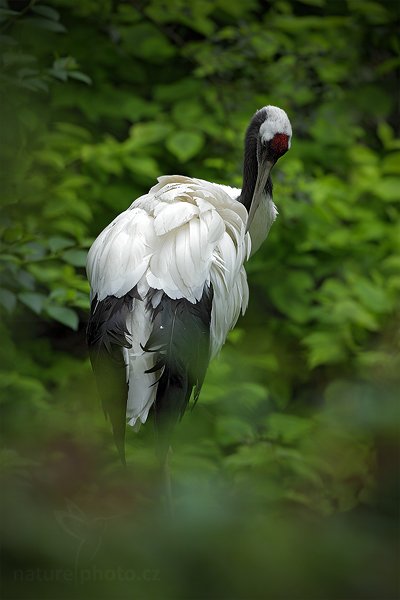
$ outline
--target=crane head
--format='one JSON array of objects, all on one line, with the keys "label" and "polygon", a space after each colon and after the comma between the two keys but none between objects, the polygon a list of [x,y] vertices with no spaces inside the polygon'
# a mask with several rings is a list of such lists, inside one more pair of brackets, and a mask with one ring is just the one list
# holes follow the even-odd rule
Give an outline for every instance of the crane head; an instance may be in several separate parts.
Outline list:
[{"label": "crane head", "polygon": [[250,206],[248,221],[248,228],[252,221],[259,204],[269,176],[271,171],[277,160],[289,150],[291,144],[292,130],[290,122],[286,112],[278,107],[272,106],[266,106],[257,111],[253,117],[247,132],[247,137],[257,137],[256,148],[258,169],[256,181]]},{"label": "crane head", "polygon": [[257,156],[258,162],[267,160],[274,164],[289,149],[291,144],[292,130],[290,122],[284,110],[274,106],[266,106],[255,114],[263,119],[262,120],[258,133]]}]

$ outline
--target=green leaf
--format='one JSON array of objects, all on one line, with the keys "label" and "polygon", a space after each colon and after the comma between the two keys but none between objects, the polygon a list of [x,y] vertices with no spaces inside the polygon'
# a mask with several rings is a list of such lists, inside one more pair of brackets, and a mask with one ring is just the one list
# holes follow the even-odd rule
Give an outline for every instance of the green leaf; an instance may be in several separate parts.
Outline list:
[{"label": "green leaf", "polygon": [[76,331],[78,328],[79,323],[79,319],[77,313],[71,309],[66,307],[58,306],[50,306],[46,308],[47,315],[57,321]]},{"label": "green leaf", "polygon": [[47,149],[42,149],[36,153],[37,160],[44,164],[60,170],[65,167],[65,156],[59,152],[57,152]]},{"label": "green leaf", "polygon": [[10,313],[14,310],[16,303],[16,298],[15,294],[8,290],[4,289],[0,289],[0,304]]},{"label": "green leaf", "polygon": [[349,0],[348,2],[350,10],[360,14],[368,21],[376,25],[383,24],[390,21],[391,16],[389,11],[379,2],[375,2],[367,0]]},{"label": "green leaf", "polygon": [[77,249],[69,249],[62,253],[62,258],[67,262],[77,267],[85,267],[86,263],[87,256],[87,252],[83,250]]},{"label": "green leaf", "polygon": [[379,324],[374,315],[360,304],[348,298],[340,299],[335,306],[333,311],[335,319],[338,323],[344,324],[347,322],[356,324],[366,329],[373,331],[377,330],[379,328]]},{"label": "green leaf", "polygon": [[18,282],[22,288],[32,291],[35,287],[35,280],[33,276],[31,274],[24,270],[20,269],[16,274],[15,272],[15,278]]},{"label": "green leaf", "polygon": [[63,33],[67,31],[65,27],[59,22],[52,20],[44,18],[38,17],[34,17],[32,18],[25,18],[24,21],[25,23],[37,28],[42,29],[53,32],[59,33]]},{"label": "green leaf", "polygon": [[301,3],[312,6],[324,6],[325,2],[325,0],[299,0]]},{"label": "green leaf", "polygon": [[222,445],[236,444],[245,441],[251,440],[254,438],[254,434],[251,425],[242,419],[237,417],[224,415],[219,417],[216,422],[216,435],[218,442]]},{"label": "green leaf", "polygon": [[53,68],[48,70],[48,73],[54,77],[64,82],[66,82],[68,79],[68,72],[65,70],[57,69]]},{"label": "green leaf", "polygon": [[14,264],[18,264],[20,263],[20,259],[16,256],[12,254],[8,254],[5,253],[1,254],[0,255],[0,261],[3,262],[8,262]]},{"label": "green leaf", "polygon": [[388,148],[394,138],[394,133],[392,128],[389,124],[384,121],[381,121],[378,126],[377,130],[378,136],[380,139],[385,148]]},{"label": "green leaf", "polygon": [[385,157],[383,161],[382,168],[383,173],[388,173],[398,175],[400,175],[400,152],[393,152]]},{"label": "green leaf", "polygon": [[370,310],[376,313],[384,313],[390,310],[391,305],[389,297],[388,297],[386,288],[382,285],[382,287],[375,284],[367,278],[357,277],[352,282],[353,289],[360,302]]},{"label": "green leaf", "polygon": [[204,137],[200,132],[186,131],[180,131],[170,136],[167,140],[166,145],[169,151],[178,158],[180,162],[185,162],[192,158],[199,153],[204,144]]},{"label": "green leaf", "polygon": [[79,71],[68,71],[68,77],[86,83],[87,85],[91,85],[92,81],[90,77],[83,73]]},{"label": "green leaf", "polygon": [[56,127],[57,131],[67,134],[68,137],[72,137],[76,138],[81,141],[91,141],[92,135],[90,131],[79,125],[73,123],[61,122],[57,122]]},{"label": "green leaf", "polygon": [[22,292],[18,294],[19,300],[37,314],[40,314],[45,303],[47,299],[45,295],[39,293],[27,292]]},{"label": "green leaf", "polygon": [[18,16],[19,16],[20,12],[5,8],[0,8],[0,21],[6,20],[7,17]]},{"label": "green leaf", "polygon": [[68,238],[60,236],[51,236],[47,241],[48,246],[52,252],[56,252],[64,249],[70,246],[76,245],[74,241]]},{"label": "green leaf", "polygon": [[124,157],[123,161],[125,166],[134,174],[141,175],[154,179],[159,173],[159,168],[157,163],[153,158],[144,155],[140,156],[133,155],[135,156],[128,156]]},{"label": "green leaf", "polygon": [[154,93],[156,100],[164,103],[167,102],[175,103],[176,99],[191,98],[201,94],[202,84],[200,80],[197,80],[192,77],[187,77],[175,82],[167,84],[160,84],[155,87]]},{"label": "green leaf", "polygon": [[234,454],[229,455],[225,460],[225,465],[230,469],[236,470],[245,469],[249,469],[270,463],[275,460],[273,449],[270,444],[264,442],[260,442],[250,446],[243,445],[239,447],[238,451]]},{"label": "green leaf", "polygon": [[143,147],[143,146],[155,144],[165,139],[165,138],[171,130],[171,125],[167,123],[149,122],[147,123],[139,123],[131,127],[130,132],[130,137],[125,144],[127,146],[131,149],[135,149]]},{"label": "green leaf", "polygon": [[345,349],[342,340],[337,335],[335,330],[331,331],[316,331],[311,333],[304,338],[303,343],[308,347],[309,353],[309,362],[311,369],[322,364],[329,364],[339,362],[345,358]]},{"label": "green leaf", "polygon": [[374,190],[379,197],[386,201],[400,201],[400,178],[392,177],[387,177],[381,179]]},{"label": "green leaf", "polygon": [[32,11],[42,16],[54,21],[59,21],[60,17],[59,13],[53,8],[48,6],[42,5],[35,5],[32,7]]},{"label": "green leaf", "polygon": [[268,286],[269,293],[275,306],[284,314],[286,314],[295,321],[301,323],[306,322],[310,317],[310,312],[309,308],[311,301],[311,293],[314,283],[310,274],[304,271],[298,270],[284,271],[284,275],[276,279],[273,286]]},{"label": "green leaf", "polygon": [[305,438],[311,431],[313,424],[311,420],[294,415],[281,413],[272,413],[267,420],[267,438],[273,440],[278,440],[284,443],[292,444],[298,440]]},{"label": "green leaf", "polygon": [[194,100],[184,100],[176,103],[173,109],[172,113],[173,117],[177,124],[181,127],[191,127],[196,125],[197,121],[203,118],[205,113],[204,108],[198,101]]}]

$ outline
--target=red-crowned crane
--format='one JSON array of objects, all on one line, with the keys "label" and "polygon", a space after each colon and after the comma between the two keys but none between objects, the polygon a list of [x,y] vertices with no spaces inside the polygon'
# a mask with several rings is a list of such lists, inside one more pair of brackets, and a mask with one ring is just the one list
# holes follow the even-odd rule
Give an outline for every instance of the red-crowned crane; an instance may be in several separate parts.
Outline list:
[{"label": "red-crowned crane", "polygon": [[137,430],[147,419],[149,411],[153,411],[159,438],[160,460],[165,460],[172,428],[184,412],[192,394],[197,402],[209,362],[219,352],[240,314],[245,312],[248,302],[248,288],[244,263],[260,246],[267,236],[277,212],[272,199],[271,171],[276,162],[290,147],[292,131],[289,119],[281,108],[267,106],[254,113],[245,136],[243,183],[242,190],[183,176],[161,176],[154,187],[113,220],[100,234],[90,249],[87,262],[87,272],[91,288],[91,308],[87,334],[90,357],[105,412],[111,420],[115,440],[121,459],[125,462],[124,445],[126,421]]}]

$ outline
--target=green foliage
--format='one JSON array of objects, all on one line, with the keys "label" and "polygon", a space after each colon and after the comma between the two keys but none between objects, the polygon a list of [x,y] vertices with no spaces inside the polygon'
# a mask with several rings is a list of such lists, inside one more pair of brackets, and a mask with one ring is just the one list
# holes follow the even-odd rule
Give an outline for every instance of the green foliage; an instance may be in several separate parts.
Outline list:
[{"label": "green foliage", "polygon": [[[397,452],[394,448],[400,418],[396,396],[399,380],[400,233],[399,229],[400,141],[396,128],[399,55],[397,8],[391,1],[276,0],[272,2],[223,0],[149,0],[145,2],[53,0],[50,4],[1,0],[0,4],[1,162],[0,260],[2,329],[1,389],[5,447],[1,460],[2,471],[30,479],[35,464],[32,487],[53,478],[45,492],[80,502],[102,494],[104,483],[116,477],[116,459],[108,427],[97,404],[83,337],[90,296],[84,269],[87,250],[98,232],[163,174],[180,173],[240,187],[243,134],[252,113],[265,104],[276,104],[288,111],[294,130],[292,149],[274,170],[274,196],[280,214],[265,244],[247,265],[251,292],[250,309],[209,371],[196,411],[185,416],[176,433],[172,463],[182,521],[196,537],[204,530],[207,544],[236,565],[246,564],[253,576],[254,597],[267,597],[263,585],[264,538],[270,539],[277,557],[269,564],[272,597],[390,598],[392,536],[375,534],[381,519],[386,519],[382,532],[393,528]],[[152,426],[127,435],[129,469],[136,484],[134,505],[147,506],[146,478],[154,467]],[[10,510],[15,520],[28,513],[31,524],[19,541],[27,556],[36,543],[44,556],[52,556],[53,532],[40,536],[33,525],[44,521],[30,496]],[[314,531],[300,558],[291,556],[292,547],[302,547],[310,522],[327,530],[327,545]],[[190,597],[191,581],[179,587],[171,566],[170,597]],[[243,571],[229,574],[243,597],[251,597]],[[131,522],[129,541],[119,560],[130,557],[132,538],[148,543]],[[343,583],[326,573],[329,560],[343,575]],[[222,546],[213,536],[215,524],[225,528]],[[196,548],[192,554],[211,568],[208,554]],[[220,597],[240,597],[228,587],[218,591]],[[170,552],[175,555],[188,538],[183,535]],[[284,584],[288,562],[295,585]],[[374,515],[362,525],[356,520],[366,514]],[[372,570],[369,555],[381,556]],[[82,467],[68,466],[72,456]],[[231,557],[230,547],[244,547]],[[220,574],[226,568],[214,557]],[[205,584],[203,597],[213,597]]]}]

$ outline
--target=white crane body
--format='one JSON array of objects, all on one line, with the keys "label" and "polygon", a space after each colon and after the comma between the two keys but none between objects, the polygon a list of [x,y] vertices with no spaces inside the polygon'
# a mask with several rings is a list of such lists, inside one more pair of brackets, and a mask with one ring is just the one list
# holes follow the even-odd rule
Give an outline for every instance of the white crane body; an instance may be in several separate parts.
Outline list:
[{"label": "white crane body", "polygon": [[[97,374],[100,394],[111,379],[119,394],[126,396],[114,411],[112,393],[103,391],[104,410],[111,416],[117,443],[123,434],[122,418],[136,429],[145,422],[152,407],[165,412],[170,404],[177,415],[182,415],[193,389],[197,400],[209,361],[219,352],[240,314],[246,311],[249,293],[244,263],[266,238],[277,213],[272,197],[272,185],[269,178],[270,166],[265,176],[252,163],[243,190],[198,179],[175,175],[159,177],[157,184],[119,215],[101,232],[89,251],[87,267],[92,303],[88,331],[88,340],[93,367]],[[290,139],[285,112],[266,106],[270,111],[268,120],[255,117],[258,137],[265,144],[282,142],[280,135]],[[247,150],[256,139],[249,128]],[[266,164],[270,165],[270,154],[266,156]],[[257,180],[252,181],[255,168]],[[274,111],[280,111],[278,120]]]}]

